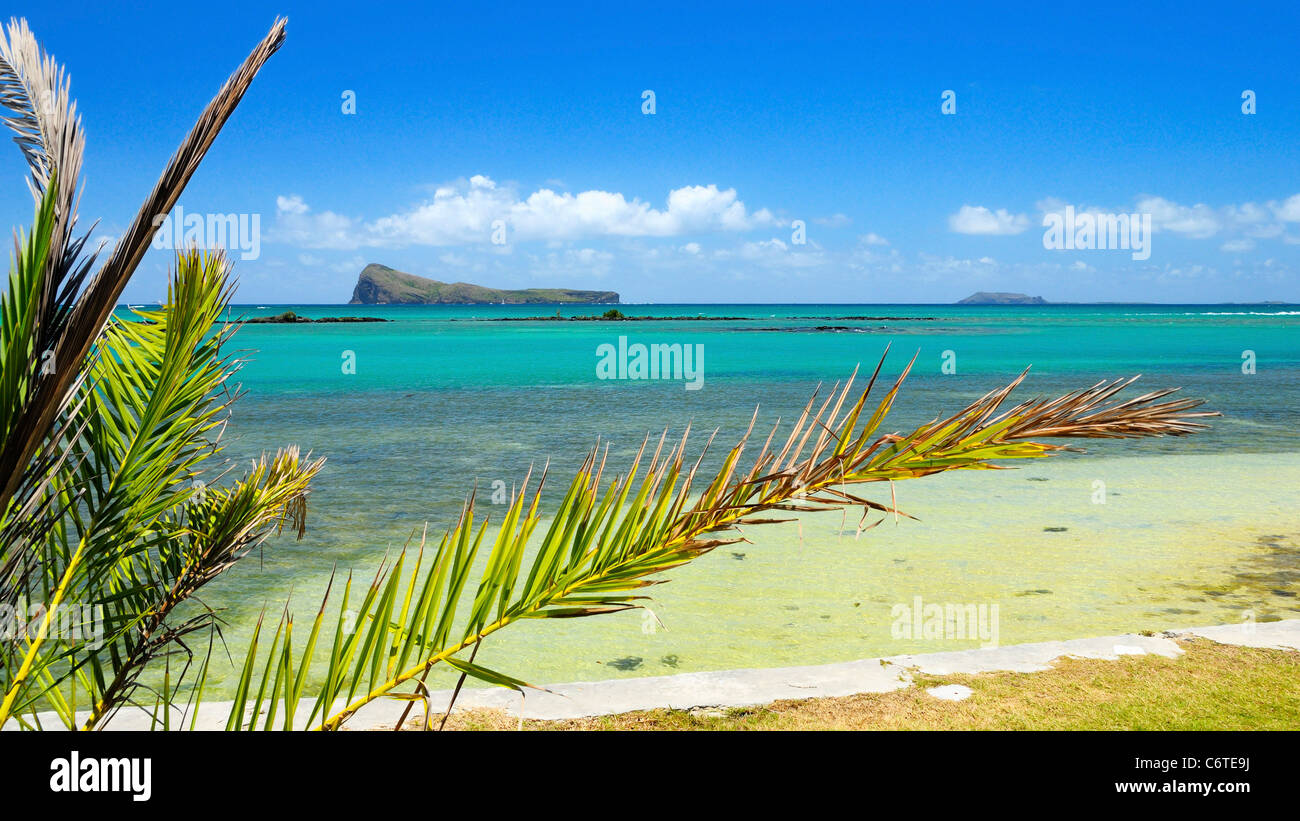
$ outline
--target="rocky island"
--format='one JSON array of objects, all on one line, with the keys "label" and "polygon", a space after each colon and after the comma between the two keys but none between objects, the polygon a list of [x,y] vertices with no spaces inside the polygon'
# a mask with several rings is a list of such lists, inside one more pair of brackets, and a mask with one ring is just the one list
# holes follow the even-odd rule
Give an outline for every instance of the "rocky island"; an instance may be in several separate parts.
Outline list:
[{"label": "rocky island", "polygon": [[958,305],[1045,305],[1049,303],[1040,296],[1030,296],[1020,293],[996,292],[978,292],[957,302]]},{"label": "rocky island", "polygon": [[399,271],[382,265],[370,263],[361,271],[349,304],[452,304],[457,305],[480,304],[559,304],[577,303],[598,304],[619,304],[618,292],[543,288],[516,290],[503,290],[462,282],[448,283]]}]

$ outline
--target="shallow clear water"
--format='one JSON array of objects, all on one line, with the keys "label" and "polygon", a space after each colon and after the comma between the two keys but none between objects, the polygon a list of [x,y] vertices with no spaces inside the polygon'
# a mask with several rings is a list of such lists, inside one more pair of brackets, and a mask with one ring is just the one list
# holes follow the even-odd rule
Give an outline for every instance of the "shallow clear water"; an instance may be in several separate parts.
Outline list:
[{"label": "shallow clear water", "polygon": [[[1177,386],[1226,414],[1208,432],[1186,439],[1086,443],[1089,452],[1024,464],[1016,471],[962,473],[897,484],[900,507],[921,520],[885,523],[857,538],[838,513],[747,531],[753,543],[727,547],[673,574],[673,583],[655,588],[654,611],[667,628],[650,629],[640,613],[514,626],[485,644],[479,660],[534,681],[562,681],[750,666],[777,666],[976,646],[979,640],[906,638],[891,632],[895,604],[997,605],[1001,644],[1300,614],[1300,518],[1294,501],[1300,478],[1300,312],[1293,306],[1075,306],[1017,307],[756,305],[618,306],[628,315],[752,317],[747,320],[614,323],[496,322],[482,319],[555,314],[555,306],[237,306],[233,314],[380,315],[388,324],[246,325],[235,338],[251,359],[240,375],[245,391],[226,437],[227,455],[241,460],[292,442],[329,459],[312,496],[307,539],[279,537],[206,590],[205,602],[224,609],[232,652],[239,649],[262,606],[277,610],[290,592],[304,615],[318,599],[334,566],[369,578],[383,555],[428,521],[431,534],[450,526],[470,488],[520,480],[532,463],[565,477],[599,436],[619,464],[629,460],[647,432],[718,429],[722,444],[738,438],[758,405],[761,427],[796,414],[813,390],[877,362],[887,343],[893,346],[884,373],[892,377],[915,353],[919,357],[889,428],[901,429],[961,406],[1033,365],[1022,396],[1051,394],[1141,372],[1145,389]],[[623,335],[632,343],[703,344],[705,377],[701,390],[685,390],[682,381],[598,380],[596,348]],[[1242,373],[1244,351],[1253,351],[1257,373]],[[606,311],[566,305],[564,315]],[[945,355],[957,373],[941,373]],[[354,375],[340,366],[354,357]]]}]

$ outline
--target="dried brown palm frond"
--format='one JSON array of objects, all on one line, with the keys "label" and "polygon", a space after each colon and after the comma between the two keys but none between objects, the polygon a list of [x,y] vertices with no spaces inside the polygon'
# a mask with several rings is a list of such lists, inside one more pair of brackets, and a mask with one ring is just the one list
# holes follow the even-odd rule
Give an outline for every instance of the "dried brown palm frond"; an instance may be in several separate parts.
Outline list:
[{"label": "dried brown palm frond", "polygon": [[[64,70],[41,49],[24,20],[11,20],[6,30],[0,32],[0,104],[10,115],[0,119],[13,131],[31,171],[27,184],[39,207],[31,238],[15,238],[17,269],[4,300],[9,315],[0,345],[5,375],[0,394],[0,452],[17,453],[39,433],[19,437],[17,427],[44,380],[45,352],[52,352],[65,331],[72,307],[96,256],[82,254],[87,236],[75,237],[77,186],[85,143]],[[33,544],[51,524],[54,517],[33,515],[42,503],[43,480],[61,464],[60,424],[42,432],[47,438],[22,460],[23,472],[7,464],[0,485],[0,601],[8,601],[18,579],[25,577],[20,565],[30,566],[26,550],[5,551],[14,542]],[[65,402],[75,391],[76,376],[62,395]]]},{"label": "dried brown palm frond", "polygon": [[[26,466],[55,426],[58,415],[70,399],[81,365],[151,241],[157,227],[155,221],[170,212],[214,140],[249,87],[256,74],[284,40],[285,20],[280,18],[229,79],[201,115],[108,258],[77,299],[76,289],[66,287],[76,275],[72,269],[58,266],[58,254],[51,253],[51,275],[42,286],[45,293],[63,293],[66,318],[53,336],[37,328],[38,351],[53,351],[54,373],[40,380],[33,380],[0,444],[0,511],[8,505],[24,480],[31,481]],[[0,98],[15,114],[5,121],[18,132],[18,140],[33,167],[31,182],[39,195],[51,179],[59,181],[58,204],[67,199],[66,210],[56,210],[56,235],[71,235],[72,204],[81,154],[81,138],[74,105],[67,102],[67,84],[60,69],[40,50],[24,24],[15,22],[10,28],[12,44],[3,53],[6,63],[0,70],[4,93]]]},{"label": "dried brown palm frond", "polygon": [[76,237],[78,186],[84,149],[84,137],[64,69],[40,47],[24,20],[11,19],[5,37],[0,37],[0,105],[12,113],[0,120],[15,132],[15,139],[30,167],[29,190],[37,203],[54,183],[53,204],[55,216],[38,312],[42,334],[38,350],[51,350],[50,342],[57,339],[68,317],[68,311],[95,257],[80,258],[87,236]]}]

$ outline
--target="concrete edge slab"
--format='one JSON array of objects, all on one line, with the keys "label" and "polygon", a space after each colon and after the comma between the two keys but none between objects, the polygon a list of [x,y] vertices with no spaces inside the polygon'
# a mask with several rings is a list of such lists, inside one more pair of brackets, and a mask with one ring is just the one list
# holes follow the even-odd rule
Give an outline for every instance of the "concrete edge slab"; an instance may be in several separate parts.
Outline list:
[{"label": "concrete edge slab", "polygon": [[[678,709],[747,707],[783,700],[891,692],[911,685],[913,671],[933,675],[997,672],[1033,672],[1049,669],[1055,660],[1065,657],[1116,659],[1123,655],[1152,654],[1174,658],[1183,652],[1174,639],[1189,635],[1240,646],[1300,650],[1300,620],[1185,628],[1151,636],[1131,634],[925,654],[912,654],[812,666],[687,673],[664,676],[556,684],[521,696],[516,692],[498,688],[464,689],[456,703],[456,710],[500,709],[513,716],[544,720],[573,719],[662,708]],[[406,702],[380,699],[359,711],[346,725],[353,730],[392,728],[406,706]],[[195,726],[199,729],[223,729],[232,704],[214,701],[201,707]],[[109,730],[150,730],[151,717],[141,710],[123,710],[109,723]],[[445,712],[452,690],[430,692],[431,713]],[[303,727],[313,705],[305,702],[296,713],[296,726]],[[40,715],[44,727],[62,727],[52,713]],[[3,729],[17,729],[13,720]],[[414,716],[424,712],[417,706]]]}]

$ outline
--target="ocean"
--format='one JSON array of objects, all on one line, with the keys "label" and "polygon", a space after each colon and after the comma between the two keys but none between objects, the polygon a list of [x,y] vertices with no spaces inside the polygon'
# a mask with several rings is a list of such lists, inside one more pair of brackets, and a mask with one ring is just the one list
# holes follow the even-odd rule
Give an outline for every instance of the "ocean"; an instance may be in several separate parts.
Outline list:
[{"label": "ocean", "polygon": [[[276,537],[205,591],[204,603],[222,610],[225,637],[236,660],[260,611],[277,614],[287,599],[305,620],[336,570],[369,581],[379,564],[427,523],[431,536],[452,525],[467,494],[477,486],[482,513],[493,516],[490,493],[549,463],[552,491],[562,486],[595,442],[610,443],[611,465],[627,465],[645,436],[691,428],[697,447],[718,430],[708,468],[744,431],[757,407],[760,430],[797,415],[812,392],[874,365],[890,345],[885,378],[918,357],[887,429],[897,431],[951,412],[1031,368],[1018,397],[1046,396],[1141,373],[1133,392],[1174,386],[1224,415],[1205,432],[1188,438],[1081,442],[1088,452],[1019,463],[1016,470],[961,472],[895,484],[899,507],[918,519],[887,522],[858,536],[855,515],[819,514],[795,523],[748,528],[749,542],[725,547],[671,574],[672,583],[653,588],[655,619],[638,613],[515,625],[484,643],[478,662],[537,683],[765,666],[780,666],[1219,623],[1241,623],[1298,616],[1300,587],[1300,308],[1292,305],[1056,305],[625,305],[557,307],[563,316],[618,311],[663,319],[635,322],[491,321],[556,315],[557,306],[234,305],[231,316],[375,316],[388,323],[245,325],[233,340],[246,362],[238,377],[244,391],[224,436],[225,456],[240,463],[287,443],[328,458],[310,501],[306,538]],[[601,358],[641,344],[677,345],[701,355],[699,385],[686,378],[600,379]],[[983,637],[907,630],[901,624],[916,605],[983,609],[995,622]],[[215,692],[229,687],[236,671],[221,652],[212,669]]]}]

